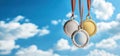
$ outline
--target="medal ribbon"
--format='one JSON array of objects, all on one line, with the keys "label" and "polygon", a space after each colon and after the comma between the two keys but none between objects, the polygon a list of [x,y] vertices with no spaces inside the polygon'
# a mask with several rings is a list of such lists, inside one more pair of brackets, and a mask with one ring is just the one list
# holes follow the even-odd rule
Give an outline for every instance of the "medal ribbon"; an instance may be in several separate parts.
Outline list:
[{"label": "medal ribbon", "polygon": [[80,28],[84,27],[82,25],[82,24],[83,20],[82,22],[83,16],[84,6],[82,2],[81,4],[81,0],[79,0],[79,7],[80,19]]},{"label": "medal ribbon", "polygon": [[72,10],[72,16],[70,17],[74,17],[75,6],[76,4],[76,0],[71,0],[71,4]]},{"label": "medal ribbon", "polygon": [[88,15],[86,16],[90,16],[90,12],[91,4],[91,0],[87,0],[87,4],[88,10]]}]

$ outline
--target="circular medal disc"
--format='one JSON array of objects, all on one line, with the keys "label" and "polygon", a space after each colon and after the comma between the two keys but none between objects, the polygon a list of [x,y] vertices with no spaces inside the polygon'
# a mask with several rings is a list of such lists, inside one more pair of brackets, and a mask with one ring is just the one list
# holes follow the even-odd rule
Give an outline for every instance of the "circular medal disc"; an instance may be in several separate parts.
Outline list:
[{"label": "circular medal disc", "polygon": [[87,45],[89,39],[89,35],[88,34],[85,30],[81,29],[76,31],[75,31],[72,36],[72,40],[74,45],[80,48],[81,48]]},{"label": "circular medal disc", "polygon": [[78,22],[77,22],[74,20],[68,20],[64,25],[64,31],[70,38],[72,34],[75,30],[78,30]]},{"label": "circular medal disc", "polygon": [[86,19],[83,23],[83,29],[86,30],[89,35],[90,36],[91,36],[95,34],[97,30],[97,27],[95,23],[92,19]]}]

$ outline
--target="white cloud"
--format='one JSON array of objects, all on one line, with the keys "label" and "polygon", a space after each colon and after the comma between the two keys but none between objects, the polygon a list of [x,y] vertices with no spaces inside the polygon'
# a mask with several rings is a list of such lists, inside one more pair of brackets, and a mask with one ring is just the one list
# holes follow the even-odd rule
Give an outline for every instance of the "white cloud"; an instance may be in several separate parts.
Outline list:
[{"label": "white cloud", "polygon": [[[99,48],[103,48],[108,49],[106,48],[113,49],[117,47],[118,47],[118,45],[116,41],[120,39],[120,28],[119,30],[120,22],[118,21],[112,21],[110,22],[103,22],[97,23],[98,29],[98,33],[102,32],[106,33],[104,32],[111,33],[112,33],[111,37],[109,37],[106,39],[104,39],[98,43],[96,43],[96,47]],[[113,35],[113,36],[112,37],[112,35]]]},{"label": "white cloud", "polygon": [[49,32],[47,29],[48,28],[38,29],[38,26],[33,23],[29,23],[31,22],[27,23],[25,22],[21,24],[19,21],[25,18],[22,16],[17,16],[16,18],[7,23],[4,21],[0,21],[0,54],[8,54],[14,49],[17,47],[19,47],[19,46],[15,44],[15,40],[20,39],[27,39],[32,37],[38,34],[39,32],[41,35],[42,36],[50,33]]},{"label": "white cloud", "polygon": [[79,48],[74,45],[72,46],[71,46],[70,50],[73,51],[75,51],[79,49]]},{"label": "white cloud", "polygon": [[113,27],[117,27],[119,24],[120,26],[119,22],[115,21],[110,21],[112,22],[101,22],[97,23],[98,32],[107,31],[113,28]]},{"label": "white cloud", "polygon": [[60,19],[56,20],[52,20],[51,23],[51,24],[56,25],[61,24],[62,25],[66,24],[64,23],[69,19]]},{"label": "white cloud", "polygon": [[17,16],[17,18],[12,21],[7,23],[4,21],[0,21],[0,37],[1,35],[0,39],[8,39],[6,40],[12,39],[16,39],[14,40],[19,39],[26,39],[32,37],[38,33],[39,33],[40,36],[43,36],[49,34],[50,32],[48,29],[48,28],[43,27],[42,29],[38,29],[38,26],[32,23],[25,23],[21,24],[18,22],[13,22],[14,20],[17,21],[16,19],[23,17],[21,16]]},{"label": "white cloud", "polygon": [[37,34],[39,29],[38,30],[38,26],[32,23],[25,23],[21,24],[18,22],[13,22],[5,23],[4,21],[0,21],[1,25],[0,26],[0,31],[1,35],[0,33],[1,38],[0,39],[16,39],[20,38],[25,39],[33,36]]},{"label": "white cloud", "polygon": [[107,50],[107,48],[111,49],[115,49],[116,47],[116,50],[119,46],[118,42],[116,42],[120,40],[120,32],[112,36],[107,39],[103,39],[103,40],[96,44],[96,47],[101,48],[106,48]]},{"label": "white cloud", "polygon": [[120,40],[120,33],[117,34],[111,37],[112,39],[118,41],[116,40]]},{"label": "white cloud", "polygon": [[60,18],[59,20],[53,20],[50,22],[54,25],[56,25],[61,22]]},{"label": "white cloud", "polygon": [[[70,12],[66,14],[66,17],[69,18],[72,16],[72,12]],[[75,18],[77,18],[77,15],[74,15]]]},{"label": "white cloud", "polygon": [[111,36],[106,39],[101,40],[99,43],[96,43],[96,47],[99,48],[105,48],[114,49],[118,47],[120,45],[116,42],[119,40],[120,40],[120,28],[119,30],[120,22],[118,21],[119,19],[119,14],[118,15],[117,13],[116,20],[108,22],[101,22],[97,23],[98,28],[98,32],[100,35],[101,31],[103,33],[107,33]]},{"label": "white cloud", "polygon": [[113,5],[111,4],[113,3],[107,2],[105,1],[107,0],[94,0],[92,5],[93,7],[93,11],[96,15],[97,18],[101,20],[107,20],[112,16],[115,9]]},{"label": "white cloud", "polygon": [[93,46],[94,46],[94,43],[89,43],[88,45],[83,48],[84,49],[88,49]]},{"label": "white cloud", "polygon": [[39,36],[43,36],[49,34],[50,32],[48,29],[48,27],[43,27],[43,28],[39,30]]},{"label": "white cloud", "polygon": [[[57,20],[51,20],[51,24],[55,25],[59,25],[57,24],[62,23],[63,26],[68,19],[59,19]],[[72,16],[72,13],[70,12],[66,14],[66,17],[69,18]],[[76,18],[79,16],[75,15],[73,16]]]},{"label": "white cloud", "polygon": [[[117,40],[119,40],[120,38],[120,31],[119,33],[120,30],[118,29],[119,25],[120,25],[118,21],[112,21],[110,22],[103,22],[97,23],[98,29],[98,31],[99,34],[102,32],[106,33],[104,32],[111,33],[112,33],[111,37],[109,37],[106,39],[104,39],[98,43],[96,43],[96,47],[99,48],[103,48],[108,49],[106,48],[112,49],[116,48],[118,45],[116,41]],[[113,36],[112,37],[112,35],[113,35]]]},{"label": "white cloud", "polygon": [[120,21],[120,13],[118,13],[116,17],[116,20]]},{"label": "white cloud", "polygon": [[98,22],[97,25],[97,31],[98,33],[102,32],[106,32],[114,34],[116,34],[120,33],[120,28],[119,30],[120,23],[119,19],[120,13],[118,13],[115,20],[114,21],[104,22]]},{"label": "white cloud", "polygon": [[90,51],[90,53],[86,56],[117,56],[117,55],[107,52],[103,50],[100,50],[96,49],[92,51]]},{"label": "white cloud", "polygon": [[68,42],[68,41],[62,38],[63,39],[60,39],[57,43],[56,48],[59,50],[67,50],[71,48],[71,47]]},{"label": "white cloud", "polygon": [[96,47],[98,48],[102,48],[109,49],[107,48],[112,49],[113,49],[117,47],[117,45],[116,41],[111,38],[107,38],[109,39],[104,39],[101,41],[99,42],[101,43],[96,43]]},{"label": "white cloud", "polygon": [[14,19],[12,22],[17,22],[25,18],[23,17],[25,16],[18,15],[20,16],[18,16],[15,18]]},{"label": "white cloud", "polygon": [[53,52],[53,50],[43,51],[44,50],[39,50],[36,45],[31,45],[31,46],[27,48],[23,48],[16,53],[16,56],[61,56]]},{"label": "white cloud", "polygon": [[13,40],[0,40],[0,54],[7,54],[11,53],[11,50],[17,48],[19,48],[19,45],[15,45],[15,41]]},{"label": "white cloud", "polygon": [[57,25],[58,23],[58,21],[54,20],[53,20],[50,22],[54,25]]},{"label": "white cloud", "polygon": [[38,26],[32,23],[26,23],[20,24],[20,22],[19,21],[25,18],[22,16],[17,16],[16,18],[11,21],[7,23],[4,21],[0,21],[0,52],[1,50],[0,54],[5,54],[3,55],[11,53],[12,50],[20,46],[15,44],[15,40],[20,39],[26,39],[31,37],[37,34],[39,29],[38,30]]},{"label": "white cloud", "polygon": [[96,47],[98,48],[111,49],[117,49],[115,48],[119,47],[119,45],[117,41],[120,40],[120,32],[119,32],[115,34],[114,35],[109,37],[106,39],[104,39],[98,43],[96,43]]}]

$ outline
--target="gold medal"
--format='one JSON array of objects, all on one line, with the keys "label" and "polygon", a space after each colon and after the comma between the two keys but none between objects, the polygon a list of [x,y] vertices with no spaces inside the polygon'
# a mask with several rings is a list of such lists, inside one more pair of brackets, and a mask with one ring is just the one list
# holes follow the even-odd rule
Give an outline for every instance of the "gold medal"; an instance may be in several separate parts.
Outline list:
[{"label": "gold medal", "polygon": [[94,35],[96,33],[97,29],[96,23],[91,19],[92,18],[87,16],[85,21],[83,23],[83,29],[87,31],[89,35],[90,36]]},{"label": "gold medal", "polygon": [[97,29],[96,23],[93,21],[91,16],[90,15],[90,10],[91,4],[91,0],[87,0],[88,10],[88,14],[85,21],[83,23],[83,29],[87,31],[89,35],[90,36],[94,35],[96,33]]}]

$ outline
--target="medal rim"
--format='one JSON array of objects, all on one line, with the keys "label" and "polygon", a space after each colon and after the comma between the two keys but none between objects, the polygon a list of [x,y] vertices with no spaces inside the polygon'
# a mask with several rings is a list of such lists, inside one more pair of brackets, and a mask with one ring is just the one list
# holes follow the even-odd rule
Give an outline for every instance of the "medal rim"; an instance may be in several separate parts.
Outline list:
[{"label": "medal rim", "polygon": [[[66,33],[67,36],[71,37],[72,34],[71,34],[67,31],[66,26],[67,24],[73,21],[75,23],[73,24],[79,25],[78,22],[72,19],[73,20],[67,20],[69,21],[65,22],[64,27],[65,28],[63,28],[65,33]],[[77,28],[77,30],[78,30],[78,29]]]},{"label": "medal rim", "polygon": [[[89,40],[89,36],[87,32],[85,30],[81,29],[80,30],[76,30],[72,35],[72,38],[71,38],[74,45],[80,48],[82,48],[86,46],[88,44]],[[84,45],[79,45],[75,42],[74,37],[74,36],[77,32],[81,32],[85,33],[85,34],[87,38],[87,39]]]},{"label": "medal rim", "polygon": [[[91,34],[88,33],[91,37],[92,36],[97,32],[97,27],[95,22],[91,19],[86,19],[83,23],[83,29],[85,30],[85,26],[84,25],[86,22],[91,23],[93,24],[95,28],[94,29],[93,33]],[[87,33],[87,29],[86,31]]]}]

